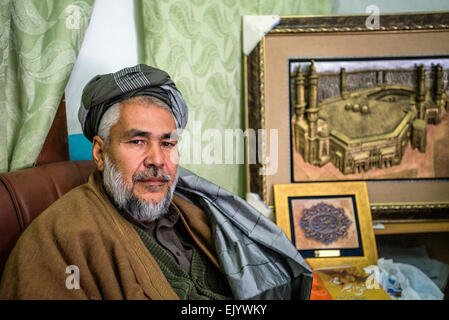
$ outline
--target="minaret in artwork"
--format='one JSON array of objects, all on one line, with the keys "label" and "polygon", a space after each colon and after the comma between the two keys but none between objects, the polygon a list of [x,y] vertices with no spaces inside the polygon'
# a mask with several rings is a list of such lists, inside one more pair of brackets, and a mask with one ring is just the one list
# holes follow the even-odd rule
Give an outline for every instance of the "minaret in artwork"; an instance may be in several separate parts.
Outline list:
[{"label": "minaret in artwork", "polygon": [[418,119],[424,120],[425,118],[424,102],[425,98],[425,73],[424,66],[422,63],[421,65],[417,67],[417,86],[416,103],[417,115]]},{"label": "minaret in artwork", "polygon": [[435,85],[434,90],[435,102],[439,109],[440,109],[439,112],[441,112],[444,105],[443,96],[443,89],[444,85],[443,70],[442,66],[438,63],[435,67]]},{"label": "minaret in artwork", "polygon": [[346,72],[345,68],[341,68],[340,73],[340,90],[341,96],[343,99],[347,99],[348,95],[346,80]]},{"label": "minaret in artwork", "polygon": [[304,76],[301,69],[301,66],[299,66],[297,71],[296,80],[296,104],[295,108],[296,122],[300,122],[303,119],[304,111],[306,105],[305,101],[304,86],[305,77]]},{"label": "minaret in artwork", "polygon": [[318,154],[317,145],[315,140],[317,140],[317,128],[318,114],[319,110],[317,106],[317,94],[318,76],[314,65],[314,61],[313,59],[309,69],[308,81],[309,85],[309,92],[308,90],[309,97],[308,102],[308,106],[306,110],[308,123],[309,127],[308,128],[309,152],[308,153],[309,163],[313,163],[317,160]]}]

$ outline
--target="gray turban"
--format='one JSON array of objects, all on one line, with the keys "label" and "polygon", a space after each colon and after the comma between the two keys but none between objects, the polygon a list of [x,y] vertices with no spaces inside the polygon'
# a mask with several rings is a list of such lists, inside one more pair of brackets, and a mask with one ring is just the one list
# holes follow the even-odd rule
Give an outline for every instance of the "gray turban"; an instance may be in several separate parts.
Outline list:
[{"label": "gray turban", "polygon": [[97,135],[101,119],[105,112],[114,104],[136,96],[146,95],[155,97],[166,103],[170,108],[174,117],[177,129],[184,129],[187,123],[188,113],[188,108],[185,101],[168,74],[164,71],[142,64],[127,68],[113,73],[102,75],[98,75],[91,79],[85,87],[83,91],[78,117],[84,134],[91,142],[96,134]]}]

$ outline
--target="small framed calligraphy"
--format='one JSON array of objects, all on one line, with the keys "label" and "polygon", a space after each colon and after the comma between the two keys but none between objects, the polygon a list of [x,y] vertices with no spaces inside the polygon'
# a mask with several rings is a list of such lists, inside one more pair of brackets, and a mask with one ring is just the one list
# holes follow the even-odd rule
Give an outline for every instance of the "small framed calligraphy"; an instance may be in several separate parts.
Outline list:
[{"label": "small framed calligraphy", "polygon": [[274,185],[274,196],[276,215],[276,222],[291,240],[306,261],[314,268],[347,264],[352,265],[368,265],[377,263],[377,253],[366,184],[363,180],[355,182],[335,182],[284,184]]}]

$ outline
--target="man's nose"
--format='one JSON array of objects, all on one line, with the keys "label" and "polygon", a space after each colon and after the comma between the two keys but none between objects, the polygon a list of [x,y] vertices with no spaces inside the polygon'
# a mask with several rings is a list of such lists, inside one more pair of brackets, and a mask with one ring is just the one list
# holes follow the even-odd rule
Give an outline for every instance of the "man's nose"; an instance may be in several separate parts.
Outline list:
[{"label": "man's nose", "polygon": [[147,149],[146,154],[144,160],[144,166],[147,167],[155,166],[161,168],[163,167],[165,162],[164,160],[163,153],[159,144],[154,143],[150,143],[148,148]]}]

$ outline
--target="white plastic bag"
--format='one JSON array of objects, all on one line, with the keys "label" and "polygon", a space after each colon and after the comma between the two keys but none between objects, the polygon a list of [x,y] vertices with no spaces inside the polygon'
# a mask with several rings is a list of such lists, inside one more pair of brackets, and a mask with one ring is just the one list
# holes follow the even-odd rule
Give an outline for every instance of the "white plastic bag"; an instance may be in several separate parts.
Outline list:
[{"label": "white plastic bag", "polygon": [[442,300],[444,295],[435,283],[420,270],[412,265],[400,263],[395,263],[390,259],[379,258],[377,266],[370,266],[365,268],[365,271],[373,277],[375,281],[381,284],[382,288],[389,294],[392,299],[399,300]]}]

